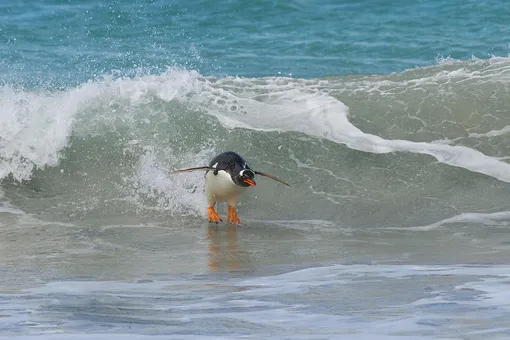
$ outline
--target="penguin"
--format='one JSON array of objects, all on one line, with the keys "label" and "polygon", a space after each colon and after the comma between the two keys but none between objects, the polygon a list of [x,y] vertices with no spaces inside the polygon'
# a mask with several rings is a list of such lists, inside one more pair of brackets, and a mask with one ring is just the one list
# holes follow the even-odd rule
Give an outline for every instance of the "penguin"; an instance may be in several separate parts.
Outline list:
[{"label": "penguin", "polygon": [[215,156],[210,162],[208,166],[197,167],[171,171],[168,174],[173,174],[196,171],[205,171],[205,193],[207,197],[208,205],[208,219],[210,223],[218,223],[222,220],[215,209],[216,203],[224,202],[228,205],[227,223],[238,225],[242,224],[237,214],[236,206],[241,195],[247,188],[256,186],[255,175],[266,176],[287,186],[291,186],[284,181],[272,175],[251,169],[246,160],[234,151],[228,151]]}]

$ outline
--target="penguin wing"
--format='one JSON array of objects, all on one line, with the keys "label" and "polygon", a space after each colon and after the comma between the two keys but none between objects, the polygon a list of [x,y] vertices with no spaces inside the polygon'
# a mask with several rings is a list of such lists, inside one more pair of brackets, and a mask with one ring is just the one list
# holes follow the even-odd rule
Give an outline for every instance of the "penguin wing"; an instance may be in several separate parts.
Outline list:
[{"label": "penguin wing", "polygon": [[197,167],[184,169],[171,171],[167,172],[170,174],[176,174],[185,172],[202,171],[206,171],[215,170],[215,168],[208,166],[203,166],[201,167]]},{"label": "penguin wing", "polygon": [[279,182],[290,187],[291,186],[287,183],[272,175],[263,173],[258,171],[254,171],[255,173],[255,174],[267,177]]}]

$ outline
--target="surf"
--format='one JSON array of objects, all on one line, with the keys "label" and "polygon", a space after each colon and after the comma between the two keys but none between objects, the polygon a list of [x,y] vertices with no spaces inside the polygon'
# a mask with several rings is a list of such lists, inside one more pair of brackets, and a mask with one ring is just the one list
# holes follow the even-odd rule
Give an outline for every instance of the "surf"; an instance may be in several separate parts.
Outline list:
[{"label": "surf", "polygon": [[[395,192],[405,191],[402,180],[422,182],[425,189],[411,194],[417,197],[439,190],[437,176],[459,176],[478,183],[491,183],[497,195],[510,180],[510,168],[506,160],[506,147],[510,141],[505,126],[508,115],[504,100],[510,66],[507,58],[493,60],[446,63],[385,76],[358,76],[299,79],[284,77],[249,78],[235,77],[206,77],[193,70],[172,68],[161,74],[132,77],[105,76],[65,90],[27,89],[3,85],[0,91],[1,124],[0,174],[6,184],[20,183],[36,190],[48,190],[56,195],[73,194],[75,202],[86,200],[93,210],[101,210],[101,202],[108,201],[126,211],[133,204],[142,210],[177,215],[204,215],[203,182],[196,176],[168,177],[165,170],[199,166],[224,150],[235,149],[261,171],[280,174],[298,184],[292,194],[303,205],[311,194],[318,204],[295,215],[288,199],[271,184],[263,184],[251,198],[264,197],[249,201],[267,211],[266,219],[308,219],[339,218],[338,206],[362,206],[369,208],[383,197],[393,197],[392,191],[366,193],[381,186],[381,179],[393,184]],[[488,92],[494,94],[489,106],[482,100]],[[249,219],[262,219],[255,212]],[[323,178],[336,185],[328,187]]]}]

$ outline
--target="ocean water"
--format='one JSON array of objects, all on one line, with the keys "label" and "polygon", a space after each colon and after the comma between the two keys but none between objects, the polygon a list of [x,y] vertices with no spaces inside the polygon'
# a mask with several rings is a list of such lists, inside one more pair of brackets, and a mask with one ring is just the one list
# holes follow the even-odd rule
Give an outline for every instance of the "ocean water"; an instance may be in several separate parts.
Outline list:
[{"label": "ocean water", "polygon": [[[490,339],[510,339],[510,233],[510,73],[509,6],[503,1],[296,1],[45,1],[0,2],[0,339],[13,339]],[[289,188],[263,177],[243,197],[238,209],[243,226],[207,223],[202,173],[168,175],[166,170],[205,165],[218,153],[228,150],[238,151],[257,170],[275,175],[291,183]]]}]

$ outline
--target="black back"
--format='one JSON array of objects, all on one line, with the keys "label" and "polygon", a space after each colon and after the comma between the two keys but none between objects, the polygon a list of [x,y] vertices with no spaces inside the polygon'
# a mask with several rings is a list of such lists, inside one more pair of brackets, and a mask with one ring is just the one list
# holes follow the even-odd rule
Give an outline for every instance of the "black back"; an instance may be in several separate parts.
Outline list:
[{"label": "black back", "polygon": [[[229,173],[234,183],[240,186],[246,187],[250,186],[243,181],[247,178],[253,181],[255,173],[249,166],[247,162],[243,157],[236,153],[232,151],[229,151],[222,153],[213,158],[209,164],[209,167],[214,167],[215,170],[211,170],[216,176],[219,170],[223,170]],[[244,171],[241,177],[241,170],[250,170],[248,171]]]},{"label": "black back", "polygon": [[238,172],[243,169],[250,169],[247,162],[243,157],[236,153],[232,151],[228,151],[218,155],[213,158],[209,164],[210,168],[211,167],[215,166],[215,169],[220,170],[224,170],[230,174],[235,174],[236,176]]}]

